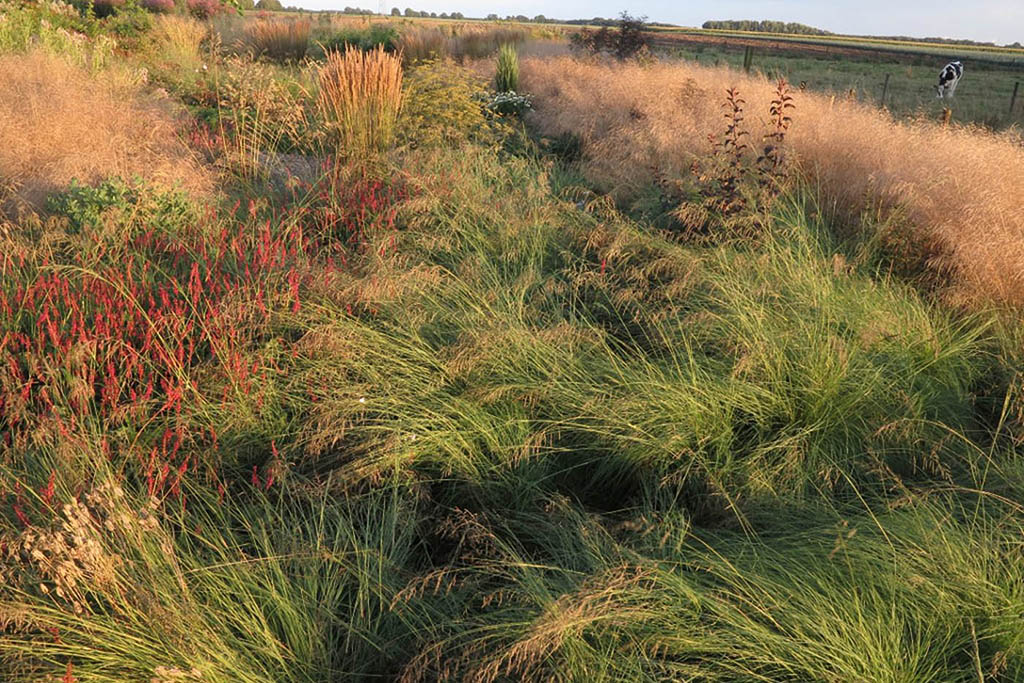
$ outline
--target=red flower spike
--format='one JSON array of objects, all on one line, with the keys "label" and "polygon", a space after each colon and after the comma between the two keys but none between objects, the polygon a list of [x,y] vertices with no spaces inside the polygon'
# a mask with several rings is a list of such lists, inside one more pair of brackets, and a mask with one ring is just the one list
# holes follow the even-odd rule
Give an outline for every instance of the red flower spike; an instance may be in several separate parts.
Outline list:
[{"label": "red flower spike", "polygon": [[49,507],[55,494],[55,470],[51,469],[46,487],[40,490],[40,496],[45,504]]}]

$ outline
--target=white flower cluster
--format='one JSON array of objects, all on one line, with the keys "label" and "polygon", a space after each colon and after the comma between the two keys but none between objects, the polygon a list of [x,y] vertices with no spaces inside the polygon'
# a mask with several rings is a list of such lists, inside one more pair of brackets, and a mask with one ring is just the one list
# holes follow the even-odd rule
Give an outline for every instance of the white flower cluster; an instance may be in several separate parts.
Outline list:
[{"label": "white flower cluster", "polygon": [[532,108],[531,99],[531,95],[519,94],[514,91],[497,92],[488,104],[488,108],[498,113],[504,114],[515,113],[517,114]]},{"label": "white flower cluster", "polygon": [[78,11],[73,5],[59,0],[52,0],[45,5],[45,7],[47,12],[54,14],[72,17],[78,16]]}]

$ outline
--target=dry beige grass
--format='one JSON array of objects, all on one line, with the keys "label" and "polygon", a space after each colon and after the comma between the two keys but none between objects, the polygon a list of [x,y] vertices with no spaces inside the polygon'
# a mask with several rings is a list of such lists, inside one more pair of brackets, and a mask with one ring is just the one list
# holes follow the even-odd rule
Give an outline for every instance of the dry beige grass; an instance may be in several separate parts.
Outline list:
[{"label": "dry beige grass", "polygon": [[209,27],[202,22],[183,15],[160,15],[155,20],[151,35],[155,43],[158,59],[175,64],[181,68],[195,68],[202,63],[201,45],[209,33]]},{"label": "dry beige grass", "polygon": [[147,98],[139,89],[99,74],[93,75],[58,58],[38,52],[25,55],[7,55],[0,58],[0,140],[0,206],[10,211],[22,203],[37,208],[47,195],[68,185],[73,178],[89,183],[114,175],[130,178],[137,176],[163,185],[179,185],[189,191],[203,193],[212,187],[211,179],[179,137],[172,107]]},{"label": "dry beige grass", "polygon": [[408,65],[420,61],[451,56],[459,62],[490,57],[504,44],[520,45],[531,36],[524,28],[480,28],[476,26],[451,24],[437,26],[419,25],[401,30],[397,45]]},{"label": "dry beige grass", "polygon": [[334,138],[336,154],[340,157],[361,158],[386,150],[393,142],[402,103],[402,70],[400,58],[378,48],[366,52],[350,46],[344,53],[331,52],[320,70],[318,104],[321,114]]},{"label": "dry beige grass", "polygon": [[[961,294],[1024,305],[1024,147],[1018,134],[997,134],[928,122],[900,123],[882,111],[816,94],[797,92],[788,146],[808,180],[820,188],[822,199],[852,221],[873,205],[899,207],[915,230],[912,240],[939,245],[941,256],[932,266],[956,273]],[[658,173],[686,174],[693,159],[709,153],[708,134],[721,135],[725,126],[722,107],[726,87],[737,86],[745,101],[752,141],[763,135],[774,84],[726,69],[703,68],[692,64],[612,65],[563,59],[523,60],[521,70],[522,89],[535,95],[534,121],[546,135],[569,131],[582,135],[586,152],[585,170],[592,182],[620,199],[629,198]]]}]

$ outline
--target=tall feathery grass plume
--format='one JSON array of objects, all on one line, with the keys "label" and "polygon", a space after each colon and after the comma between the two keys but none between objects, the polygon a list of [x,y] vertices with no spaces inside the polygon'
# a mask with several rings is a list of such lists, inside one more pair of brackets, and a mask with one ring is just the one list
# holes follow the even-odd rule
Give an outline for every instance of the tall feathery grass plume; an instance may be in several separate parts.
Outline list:
[{"label": "tall feathery grass plume", "polygon": [[518,90],[519,72],[519,63],[517,50],[513,44],[507,43],[501,46],[498,53],[496,63],[497,68],[495,78],[496,88],[498,92],[513,92]]},{"label": "tall feathery grass plume", "polygon": [[156,20],[151,34],[160,59],[187,68],[195,68],[202,63],[201,45],[210,32],[204,23],[189,17],[178,15],[161,15]]},{"label": "tall feathery grass plume", "polygon": [[310,43],[311,24],[308,20],[282,21],[271,20],[261,21],[246,26],[242,42],[254,57],[264,57],[282,62],[299,61],[305,57]]},{"label": "tall feathery grass plume", "polygon": [[329,132],[337,157],[351,160],[369,157],[387,150],[393,142],[402,105],[402,78],[401,57],[389,53],[380,48],[364,51],[350,47],[343,52],[331,52],[319,74],[318,108]]},{"label": "tall feathery grass plume", "polygon": [[396,43],[396,47],[402,54],[406,64],[413,64],[433,59],[438,59],[446,57],[450,54],[450,45],[451,39],[440,30],[433,28],[417,28],[402,30]]}]

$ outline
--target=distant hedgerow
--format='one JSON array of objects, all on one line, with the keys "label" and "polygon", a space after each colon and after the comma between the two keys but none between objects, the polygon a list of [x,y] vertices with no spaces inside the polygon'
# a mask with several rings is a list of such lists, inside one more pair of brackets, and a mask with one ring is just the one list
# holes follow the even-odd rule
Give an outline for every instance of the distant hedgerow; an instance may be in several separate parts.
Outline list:
[{"label": "distant hedgerow", "polygon": [[574,34],[570,37],[571,44],[576,49],[595,54],[607,53],[622,61],[636,56],[650,49],[650,42],[644,32],[646,28],[645,17],[634,17],[625,12],[620,15],[617,27],[613,32],[606,25],[596,31],[585,30]]}]

